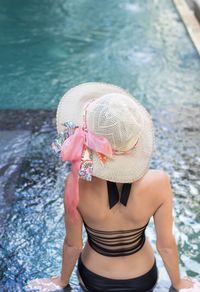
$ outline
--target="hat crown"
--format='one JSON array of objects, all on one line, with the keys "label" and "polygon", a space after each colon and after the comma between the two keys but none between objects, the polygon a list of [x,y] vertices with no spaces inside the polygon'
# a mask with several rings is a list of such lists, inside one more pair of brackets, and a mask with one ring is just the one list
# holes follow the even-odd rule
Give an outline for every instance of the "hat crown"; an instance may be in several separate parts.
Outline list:
[{"label": "hat crown", "polygon": [[143,129],[144,122],[137,105],[131,98],[123,94],[119,93],[110,93],[100,97],[89,105],[87,111],[87,126],[91,131],[97,135],[103,136],[108,139],[113,149],[120,151],[127,151],[131,149],[135,144],[140,136]]}]

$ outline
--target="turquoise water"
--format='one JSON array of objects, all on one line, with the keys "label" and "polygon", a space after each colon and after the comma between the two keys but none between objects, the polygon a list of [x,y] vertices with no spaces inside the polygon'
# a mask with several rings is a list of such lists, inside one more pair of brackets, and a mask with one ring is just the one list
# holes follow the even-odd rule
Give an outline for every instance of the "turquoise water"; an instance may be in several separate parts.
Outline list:
[{"label": "turquoise water", "polygon": [[62,0],[54,1],[46,0],[42,1],[10,0],[0,0],[0,84],[1,88],[0,95],[0,108],[56,108],[59,99],[64,92],[72,86],[85,81],[104,81],[113,83],[128,89],[147,105],[152,107],[158,104],[194,104],[198,101],[200,86],[199,78],[200,64],[197,54],[171,1],[166,0],[136,1],[103,0],[95,2],[91,0],[67,1]]},{"label": "turquoise water", "polygon": [[[181,272],[200,279],[200,213],[199,209],[200,199],[199,195],[200,187],[200,137],[198,125],[200,124],[200,84],[199,80],[200,60],[171,1],[167,0],[135,1],[102,0],[52,1],[24,1],[0,0],[0,109],[55,109],[60,98],[67,89],[82,82],[93,81],[110,82],[125,88],[135,95],[146,107],[152,115],[156,132],[156,150],[151,163],[151,168],[163,169],[170,174],[174,195],[174,231],[179,245]],[[59,164],[51,153],[51,142],[55,135],[54,124],[44,124],[42,128],[30,134],[31,138],[22,164],[19,178],[17,182],[13,200],[7,203],[8,207],[5,212],[3,230],[1,234],[0,259],[0,289],[4,286],[6,291],[20,291],[28,279],[47,276],[59,273],[61,262],[61,249],[64,236],[63,205],[63,177]],[[156,291],[165,292],[169,283],[161,259],[156,252],[160,275],[160,287]],[[152,221],[146,231],[155,249],[155,239]],[[80,291],[74,271],[71,283],[74,291]],[[18,143],[12,149],[6,148],[6,154],[17,153]],[[23,143],[24,136],[18,139]],[[0,171],[5,166],[1,164]]]}]

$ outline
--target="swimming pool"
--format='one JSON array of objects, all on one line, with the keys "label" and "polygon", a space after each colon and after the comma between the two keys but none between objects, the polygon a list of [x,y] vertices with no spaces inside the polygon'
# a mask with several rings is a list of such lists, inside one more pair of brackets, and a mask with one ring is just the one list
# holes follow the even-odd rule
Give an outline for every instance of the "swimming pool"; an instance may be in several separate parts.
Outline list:
[{"label": "swimming pool", "polygon": [[[174,196],[175,233],[179,244],[181,265],[182,272],[200,279],[200,214],[199,210],[200,170],[200,138],[198,126],[200,122],[200,84],[199,80],[200,60],[171,1],[127,1],[102,0],[94,2],[90,0],[64,1],[22,1],[0,0],[0,71],[0,99],[1,129],[8,128],[7,123],[12,120],[9,130],[16,129],[28,111],[33,124],[37,124],[40,117],[38,109],[44,109],[50,116],[55,109],[62,94],[72,86],[82,82],[93,81],[110,82],[125,88],[135,95],[146,107],[152,115],[156,131],[156,151],[151,164],[151,168],[162,168],[170,174],[173,186]],[[26,121],[19,129],[27,132],[18,134],[18,142],[7,148],[4,154],[9,155],[9,151],[15,153],[26,143],[22,163],[13,196],[6,200],[1,237],[1,272],[0,276],[2,285],[13,291],[20,291],[27,279],[46,276],[59,272],[61,263],[61,249],[64,233],[62,194],[63,176],[59,176],[60,168],[51,151],[51,142],[55,135],[54,122],[46,121],[32,131]],[[153,224],[149,225],[147,233],[155,247]],[[160,258],[157,254],[161,279],[167,280]],[[72,279],[73,291],[80,291],[74,272]],[[162,288],[158,291],[164,291],[164,282]],[[1,170],[5,166],[1,164]]]}]

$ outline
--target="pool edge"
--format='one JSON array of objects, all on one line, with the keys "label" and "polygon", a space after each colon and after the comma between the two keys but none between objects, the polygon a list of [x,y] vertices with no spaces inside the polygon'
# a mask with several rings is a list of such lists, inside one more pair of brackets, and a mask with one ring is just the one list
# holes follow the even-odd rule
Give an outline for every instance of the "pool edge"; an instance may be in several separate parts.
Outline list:
[{"label": "pool edge", "polygon": [[185,0],[172,0],[177,10],[181,17],[189,35],[199,55],[200,55],[200,25],[197,19],[193,10],[189,8],[189,7]]}]

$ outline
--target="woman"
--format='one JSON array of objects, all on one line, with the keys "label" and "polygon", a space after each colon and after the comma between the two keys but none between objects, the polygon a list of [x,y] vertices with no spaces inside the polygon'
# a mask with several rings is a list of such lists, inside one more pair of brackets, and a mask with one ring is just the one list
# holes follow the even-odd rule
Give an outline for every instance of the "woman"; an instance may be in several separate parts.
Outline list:
[{"label": "woman", "polygon": [[[61,151],[62,160],[71,162],[71,173],[66,180],[65,189],[65,215],[66,235],[63,246],[62,274],[58,277],[52,277],[48,284],[52,287],[66,287],[77,260],[78,260],[78,269],[77,273],[81,286],[87,291],[153,291],[158,279],[158,272],[153,250],[148,240],[145,236],[145,230],[151,217],[153,217],[156,231],[156,247],[162,258],[174,289],[192,288],[194,283],[189,279],[182,279],[179,270],[178,249],[172,231],[173,220],[172,213],[172,192],[169,175],[161,170],[152,170],[148,168],[154,148],[154,132],[151,117],[142,105],[132,96],[124,90],[114,85],[95,82],[80,84],[68,91],[60,101],[57,112],[57,129],[60,136],[53,145],[55,150]],[[88,236],[88,240],[83,249],[82,236],[82,228],[84,224]]]}]

